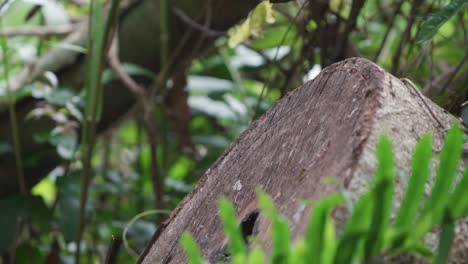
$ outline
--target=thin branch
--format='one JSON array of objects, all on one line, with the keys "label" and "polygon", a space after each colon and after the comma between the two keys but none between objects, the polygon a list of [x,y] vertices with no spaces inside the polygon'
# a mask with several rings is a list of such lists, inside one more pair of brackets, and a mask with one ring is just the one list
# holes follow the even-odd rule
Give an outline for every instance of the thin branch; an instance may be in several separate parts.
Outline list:
[{"label": "thin branch", "polygon": [[172,8],[171,11],[179,18],[185,23],[189,25],[191,27],[203,33],[207,36],[212,37],[217,37],[226,35],[226,32],[223,31],[219,31],[211,29],[210,28],[200,24],[191,18],[181,10],[177,8]]},{"label": "thin branch", "polygon": [[349,36],[352,30],[354,30],[356,26],[357,20],[358,17],[366,1],[362,0],[354,0],[352,4],[350,14],[348,19],[346,22],[345,28],[342,34],[341,35],[341,40],[338,45],[338,50],[337,48],[338,53],[337,56],[340,56],[336,59],[340,59],[344,56],[346,45],[348,45]]},{"label": "thin branch", "polygon": [[[143,124],[146,130],[150,147],[151,161],[150,166],[155,199],[155,209],[161,210],[165,208],[163,197],[164,188],[163,187],[164,181],[162,176],[159,171],[159,167],[157,161],[157,140],[158,136],[157,129],[154,123],[154,108],[152,101],[151,91],[148,91],[133,80],[124,69],[118,57],[118,43],[117,30],[115,30],[114,37],[108,55],[108,60],[111,67],[115,72],[119,78],[134,96],[143,109]],[[158,225],[163,219],[159,216],[157,217]]]},{"label": "thin branch", "polygon": [[391,30],[393,27],[396,20],[396,18],[400,12],[402,5],[404,1],[402,0],[401,0],[397,3],[397,7],[396,7],[388,25],[388,27],[385,33],[380,46],[374,58],[374,62],[378,62],[379,58],[384,47],[390,34]]},{"label": "thin branch", "polygon": [[10,37],[27,36],[44,37],[53,36],[66,35],[77,29],[78,25],[76,24],[65,24],[67,25],[53,26],[42,26],[26,27],[7,29],[0,31],[0,37]]},{"label": "thin branch", "polygon": [[463,58],[459,63],[451,72],[449,77],[442,87],[441,91],[444,92],[453,80],[457,74],[465,64],[467,62],[468,58],[468,52],[465,52],[465,54]]},{"label": "thin branch", "polygon": [[406,27],[402,37],[400,41],[398,49],[396,51],[392,60],[392,66],[391,73],[394,75],[398,75],[398,72],[400,68],[400,60],[402,56],[404,47],[405,47],[406,43],[410,40],[411,34],[411,29],[415,21],[418,9],[421,6],[422,0],[415,0],[412,5]]}]

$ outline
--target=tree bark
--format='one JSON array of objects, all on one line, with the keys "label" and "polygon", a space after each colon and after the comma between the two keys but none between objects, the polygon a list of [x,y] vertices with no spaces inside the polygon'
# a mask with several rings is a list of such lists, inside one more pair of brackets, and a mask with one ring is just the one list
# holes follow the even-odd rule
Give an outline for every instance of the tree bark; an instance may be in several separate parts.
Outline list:
[{"label": "tree bark", "polygon": [[[184,230],[190,231],[201,248],[203,257],[213,263],[226,258],[227,244],[217,212],[217,202],[221,194],[227,196],[235,205],[238,217],[243,225],[250,225],[249,231],[254,234],[267,252],[271,249],[270,234],[271,225],[258,212],[255,194],[256,187],[261,186],[273,199],[277,208],[289,221],[293,239],[303,236],[308,225],[311,209],[301,204],[303,200],[320,198],[344,189],[350,193],[352,199],[356,200],[367,188],[376,168],[375,147],[380,135],[384,132],[392,139],[398,178],[397,182],[396,205],[401,198],[404,186],[402,178],[408,175],[413,148],[418,140],[428,131],[432,131],[434,151],[440,150],[445,132],[429,113],[421,99],[398,79],[366,59],[353,58],[328,66],[313,80],[291,92],[241,135],[206,173],[194,189],[180,204],[165,224],[161,226],[141,256],[139,263],[185,263],[186,259],[179,244],[179,238]],[[458,226],[457,237],[452,261],[468,259],[467,239],[462,237],[468,230],[466,221]],[[426,99],[430,107],[446,129],[455,121],[453,116]],[[334,216],[338,226],[342,225],[346,216],[346,210],[342,208],[335,211]],[[337,184],[326,183],[327,176],[337,179]],[[430,237],[428,243],[435,245],[435,239]]]}]

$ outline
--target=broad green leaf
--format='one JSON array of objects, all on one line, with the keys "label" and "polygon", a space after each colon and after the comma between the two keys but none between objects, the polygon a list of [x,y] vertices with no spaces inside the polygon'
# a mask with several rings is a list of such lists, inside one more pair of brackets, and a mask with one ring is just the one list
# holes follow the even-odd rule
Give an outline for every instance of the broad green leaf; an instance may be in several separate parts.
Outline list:
[{"label": "broad green leaf", "polygon": [[351,8],[352,1],[350,0],[330,0],[329,2],[330,10],[338,14],[345,19],[348,19]]},{"label": "broad green leaf", "polygon": [[12,148],[11,144],[10,144],[6,142],[0,142],[0,155],[5,155],[3,154],[11,153],[13,152],[13,148]]},{"label": "broad green leaf", "polygon": [[15,263],[20,264],[40,263],[44,263],[44,256],[41,256],[41,251],[40,253],[39,247],[31,243],[32,244],[23,244],[19,246],[16,250],[16,256]]},{"label": "broad green leaf", "polygon": [[192,94],[190,95],[197,94],[204,94],[219,93],[223,93],[232,91],[234,85],[231,81],[219,78],[212,77],[208,76],[198,76],[192,75],[188,77],[187,84],[187,90]]},{"label": "broad green leaf", "polygon": [[333,209],[338,205],[344,202],[343,194],[337,194],[322,199],[318,202],[313,210],[309,223],[309,226],[306,232],[306,237],[305,239],[307,251],[307,260],[316,260],[316,263],[330,263],[334,256],[325,255],[328,253],[331,254],[330,251],[334,251],[336,241],[329,241],[328,239],[334,239],[334,232],[329,225],[331,220],[329,215],[332,209]]},{"label": "broad green leaf", "polygon": [[451,187],[454,179],[457,173],[459,160],[460,160],[463,146],[463,133],[458,126],[453,126],[447,133],[443,149],[440,155],[440,161],[435,180],[434,186],[431,193],[424,206],[422,216],[426,216],[431,215],[432,220],[432,224],[437,224],[441,219],[443,210],[448,201]]},{"label": "broad green leaf", "polygon": [[367,192],[360,197],[353,209],[350,216],[347,221],[342,235],[339,242],[337,253],[334,263],[338,264],[341,263],[345,263],[351,260],[356,261],[362,260],[363,256],[363,248],[364,240],[369,229],[372,219],[372,209],[374,205],[371,192]]},{"label": "broad green leaf", "polygon": [[252,13],[250,17],[251,17],[251,26],[254,28],[258,28],[262,26],[265,22],[271,24],[275,22],[275,12],[272,5],[269,0],[266,0],[257,5],[257,6]]},{"label": "broad green leaf", "polygon": [[372,214],[373,214],[368,237],[365,246],[365,256],[368,258],[376,255],[385,247],[385,236],[389,223],[393,200],[392,200],[394,189],[395,176],[392,149],[391,143],[389,138],[385,136],[382,136],[379,141],[376,154],[378,162],[376,173],[375,185],[372,189],[373,202],[375,203]]},{"label": "broad green leaf", "polygon": [[74,176],[61,177],[57,180],[57,184],[59,191],[60,198],[59,201],[58,206],[60,214],[59,221],[59,226],[62,233],[66,242],[75,241],[77,236],[80,206],[80,179],[75,174]]},{"label": "broad green leaf", "polygon": [[289,226],[287,220],[278,213],[271,198],[265,192],[260,189],[257,189],[257,197],[261,211],[261,212],[267,216],[272,223],[272,244],[271,263],[284,263],[287,259],[289,254],[290,248],[290,237]]},{"label": "broad green leaf", "polygon": [[218,203],[219,209],[219,214],[224,227],[225,235],[227,236],[229,243],[229,249],[232,257],[239,255],[245,255],[246,249],[244,241],[242,237],[240,229],[236,219],[236,215],[235,210],[231,202],[225,197],[221,197]]},{"label": "broad green leaf", "polygon": [[263,50],[270,48],[273,48],[281,46],[292,46],[298,43],[297,37],[297,31],[296,27],[290,27],[287,25],[282,25],[278,23],[278,25],[274,25],[274,27],[263,32],[263,37],[255,39],[252,43],[252,49]]},{"label": "broad green leaf", "polygon": [[288,264],[307,264],[309,263],[306,258],[307,256],[307,250],[305,242],[302,238],[301,240],[297,241],[296,242],[293,246],[289,257]]},{"label": "broad green leaf", "polygon": [[19,197],[15,196],[10,196],[0,200],[0,212],[2,212],[0,215],[0,254],[3,254],[8,248],[14,242],[17,228],[17,221],[20,214],[20,209],[21,209],[18,205],[19,201]]},{"label": "broad green leaf", "polygon": [[41,231],[47,233],[51,228],[52,213],[45,203],[42,197],[38,196],[31,196],[26,197],[26,201],[25,205],[27,209],[28,218],[29,218],[31,222],[39,227]]},{"label": "broad green leaf", "polygon": [[329,215],[328,214],[325,220],[324,232],[323,241],[323,250],[321,258],[321,263],[324,264],[332,264],[334,260],[336,251],[338,243],[336,239],[336,232],[334,222],[331,216]]},{"label": "broad green leaf", "polygon": [[263,250],[259,247],[255,247],[255,248],[251,250],[247,259],[247,264],[262,264],[266,263],[265,256]]},{"label": "broad green leaf", "polygon": [[452,17],[458,12],[463,9],[468,2],[468,0],[453,0],[440,11],[436,13],[431,17],[424,23],[419,31],[416,36],[416,43],[422,43],[432,38],[443,24],[444,24]]},{"label": "broad green leaf", "polygon": [[232,48],[238,45],[248,39],[251,34],[260,35],[264,24],[268,23],[270,24],[275,22],[275,13],[271,3],[267,0],[265,0],[258,4],[245,21],[240,24],[233,27],[228,31],[229,38],[228,41],[228,46]]},{"label": "broad green leaf", "polygon": [[248,39],[251,33],[251,27],[250,23],[251,19],[249,16],[244,22],[240,24],[235,26],[228,31],[229,36],[228,45],[229,47],[233,48]]},{"label": "broad green leaf", "polygon": [[438,250],[436,251],[438,252],[434,262],[436,264],[444,264],[448,263],[451,248],[454,237],[455,229],[455,223],[450,219],[446,219],[448,220],[447,222],[442,224],[441,228],[442,230],[440,234]]},{"label": "broad green leaf", "polygon": [[373,188],[372,193],[372,199],[374,203],[372,207],[372,220],[366,240],[365,245],[365,258],[368,259],[377,255],[383,249],[385,244],[384,241],[387,229],[389,222],[389,212],[388,207],[385,206],[387,195],[385,195],[394,190],[392,188],[393,184],[388,180],[382,180],[384,181],[379,181],[377,185]]},{"label": "broad green leaf", "polygon": [[201,258],[201,253],[199,248],[197,244],[194,240],[190,233],[189,233],[185,231],[182,235],[180,241],[180,243],[187,257],[187,262],[190,264],[203,264],[204,262],[202,256]]},{"label": "broad green leaf", "polygon": [[395,226],[397,228],[406,228],[410,227],[414,224],[416,215],[418,211],[418,207],[423,196],[425,184],[430,174],[430,163],[432,151],[431,136],[430,134],[426,134],[416,145],[412,161],[412,170],[406,190],[405,195],[400,208],[398,214]]},{"label": "broad green leaf", "polygon": [[60,132],[54,131],[50,134],[49,141],[52,145],[56,146],[57,153],[64,159],[67,160],[71,160],[74,156],[76,150],[78,146],[78,133],[73,130],[69,130],[71,131],[62,131]]},{"label": "broad green leaf", "polygon": [[[145,77],[149,79],[153,79],[157,77],[154,73],[147,69],[138,65],[129,63],[122,63],[122,66],[125,72],[130,76],[138,76]],[[118,77],[116,73],[111,69],[107,69],[103,71],[101,79],[103,84],[107,84],[111,81],[118,80]]]},{"label": "broad green leaf", "polygon": [[367,228],[366,230],[359,230],[355,229],[345,233],[341,235],[336,252],[333,263],[337,264],[344,263],[353,263],[361,261],[364,257],[364,245],[365,239],[368,234]]},{"label": "broad green leaf", "polygon": [[414,243],[408,243],[403,247],[394,249],[392,253],[393,256],[397,256],[403,254],[409,254],[422,256],[428,260],[432,260],[434,257],[434,251],[422,242],[418,241]]},{"label": "broad green leaf", "polygon": [[191,109],[197,111],[201,112],[209,116],[214,117],[218,119],[223,119],[236,120],[237,118],[236,113],[232,110],[230,106],[225,103],[225,102],[212,99],[207,96],[189,96],[188,103]]},{"label": "broad green leaf", "polygon": [[468,195],[466,195],[466,191],[468,190],[468,168],[465,168],[464,173],[462,179],[458,183],[454,191],[450,197],[449,200],[448,204],[451,215],[453,219],[457,219],[468,214]]}]

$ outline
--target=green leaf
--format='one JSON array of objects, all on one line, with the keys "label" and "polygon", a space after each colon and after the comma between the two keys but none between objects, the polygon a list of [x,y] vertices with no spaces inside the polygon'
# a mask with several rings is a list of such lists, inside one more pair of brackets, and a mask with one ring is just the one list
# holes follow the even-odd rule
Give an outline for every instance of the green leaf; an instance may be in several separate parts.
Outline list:
[{"label": "green leaf", "polygon": [[393,195],[395,178],[392,148],[390,140],[387,136],[382,136],[377,146],[377,152],[376,154],[378,162],[375,185],[372,189],[372,199],[374,203],[372,215],[372,220],[369,232],[365,246],[365,255],[367,259],[379,253],[385,246],[385,237],[390,218],[392,206],[392,199]]},{"label": "green leaf", "polygon": [[4,253],[8,248],[14,242],[17,228],[17,221],[20,214],[19,199],[21,199],[17,196],[10,196],[0,200],[0,235],[0,254]]},{"label": "green leaf", "polygon": [[265,0],[258,4],[245,21],[240,24],[235,26],[228,31],[229,38],[228,41],[228,46],[232,48],[238,45],[248,39],[251,34],[259,35],[264,24],[268,23],[270,24],[275,22],[275,13],[271,3],[267,0]]},{"label": "green leaf", "polygon": [[[71,102],[79,104],[80,103],[80,98],[72,91],[66,88],[61,88],[45,94],[44,97],[46,101],[54,105],[61,106],[65,106],[67,102]],[[39,88],[35,88],[33,89],[37,89]]]},{"label": "green leaf", "polygon": [[334,263],[346,263],[351,260],[356,261],[362,260],[363,256],[363,248],[364,240],[368,232],[372,219],[372,209],[374,205],[371,192],[367,192],[360,197],[346,223],[343,234],[340,239],[337,252]]},{"label": "green leaf", "polygon": [[185,231],[182,235],[181,238],[180,243],[187,257],[187,260],[189,264],[203,264],[204,262],[199,248],[197,244],[194,240],[190,233],[189,233]]},{"label": "green leaf", "polygon": [[231,202],[225,197],[221,197],[218,204],[219,210],[219,214],[224,227],[224,230],[229,242],[229,250],[232,256],[234,257],[238,255],[245,255],[246,247],[243,239],[241,234],[239,226],[236,220],[236,215],[235,210]]},{"label": "green leaf", "polygon": [[250,253],[247,259],[247,264],[261,264],[266,263],[265,256],[263,250],[259,247],[255,247]]},{"label": "green leaf", "polygon": [[[138,76],[145,77],[152,80],[156,78],[157,77],[154,73],[147,69],[138,65],[129,63],[122,63],[122,66],[125,72],[130,76]],[[106,84],[110,82],[115,80],[119,80],[119,78],[115,72],[111,69],[107,69],[103,71],[101,79],[103,84]]]},{"label": "green leaf", "polygon": [[416,36],[416,42],[420,44],[432,38],[443,24],[444,24],[452,17],[463,8],[468,2],[468,0],[453,0],[440,11],[436,13],[424,23],[419,31]]},{"label": "green leaf", "polygon": [[6,154],[11,153],[13,152],[13,148],[12,148],[11,144],[10,144],[6,142],[0,142],[0,155],[2,155]]},{"label": "green leaf", "polygon": [[468,168],[465,168],[463,176],[459,183],[457,185],[454,191],[450,197],[449,200],[448,205],[453,219],[457,219],[468,214],[468,195],[466,195],[466,191],[468,190]]},{"label": "green leaf", "polygon": [[62,233],[66,242],[75,241],[77,236],[80,206],[80,178],[75,175],[71,176],[57,178],[57,184],[59,191],[60,198],[58,206],[60,213],[59,222],[59,226]]},{"label": "green leaf", "polygon": [[23,244],[16,249],[16,256],[15,263],[20,264],[40,263],[44,263],[44,257],[40,255],[39,247],[35,245],[27,244]]},{"label": "green leaf", "polygon": [[454,237],[455,229],[455,223],[451,219],[447,219],[447,222],[442,224],[441,228],[442,228],[440,235],[438,250],[437,252],[438,252],[434,262],[436,264],[444,264],[448,263],[448,260],[450,255],[450,251]]},{"label": "green leaf", "polygon": [[26,203],[28,214],[28,216],[32,223],[39,226],[41,232],[48,233],[51,228],[52,213],[45,203],[42,197],[38,196],[28,196]]},{"label": "green leaf", "polygon": [[271,263],[284,263],[287,259],[289,255],[290,247],[290,237],[289,226],[287,220],[277,212],[273,202],[267,193],[266,193],[259,188],[257,190],[257,197],[260,209],[262,213],[266,215],[268,219],[272,222],[272,244]]},{"label": "green leaf", "polygon": [[431,136],[430,134],[426,134],[416,145],[412,161],[412,171],[404,197],[400,208],[398,214],[395,225],[396,228],[409,228],[414,224],[419,204],[424,194],[424,190],[425,184],[430,174],[430,164],[432,151]]},{"label": "green leaf", "polygon": [[323,250],[321,258],[321,263],[324,264],[332,264],[334,260],[337,248],[338,243],[336,237],[336,232],[334,223],[332,217],[328,214],[325,220],[325,221],[323,241]]},{"label": "green leaf", "polygon": [[75,152],[78,146],[78,133],[73,130],[69,130],[71,131],[62,131],[58,132],[56,131],[52,131],[49,138],[49,142],[53,145],[56,146],[57,152],[63,159],[70,160],[74,157]]},{"label": "green leaf", "polygon": [[263,32],[263,37],[261,38],[255,39],[252,43],[251,47],[254,49],[261,50],[283,46],[292,46],[296,44],[298,40],[297,37],[297,31],[296,27],[291,27],[287,25],[282,25],[279,23],[274,25],[274,27]]},{"label": "green leaf", "polygon": [[297,241],[296,242],[292,248],[289,258],[288,263],[291,264],[308,264],[308,262],[306,258],[307,256],[307,250],[305,242],[302,238],[301,240]]},{"label": "green leaf", "polygon": [[435,180],[434,186],[431,193],[424,206],[422,217],[431,216],[432,224],[438,224],[441,218],[444,208],[448,201],[451,187],[454,179],[457,173],[459,160],[460,160],[463,146],[463,133],[458,126],[453,126],[447,133],[444,146],[440,155],[440,161]]},{"label": "green leaf", "polygon": [[329,227],[332,222],[329,214],[333,208],[344,202],[344,198],[342,194],[336,194],[331,196],[321,199],[316,205],[311,216],[305,239],[307,251],[307,260],[316,260],[316,263],[330,263],[335,258],[334,253],[336,247],[336,243],[334,235],[334,227]]}]

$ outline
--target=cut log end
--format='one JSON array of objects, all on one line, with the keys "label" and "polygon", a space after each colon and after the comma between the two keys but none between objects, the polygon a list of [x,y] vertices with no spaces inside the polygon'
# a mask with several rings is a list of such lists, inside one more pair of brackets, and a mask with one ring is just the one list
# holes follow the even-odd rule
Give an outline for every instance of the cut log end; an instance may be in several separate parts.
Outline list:
[{"label": "cut log end", "polygon": [[[186,261],[179,244],[179,238],[184,230],[191,232],[200,246],[205,259],[215,262],[226,255],[226,241],[221,223],[217,215],[217,201],[220,195],[225,195],[234,203],[245,232],[255,234],[267,251],[271,248],[269,230],[271,226],[263,217],[259,216],[255,195],[256,187],[261,186],[273,199],[278,209],[289,221],[293,240],[303,236],[307,227],[311,210],[301,202],[308,199],[318,199],[344,189],[355,199],[367,189],[367,182],[373,178],[376,162],[374,153],[377,140],[382,133],[387,134],[393,141],[398,176],[407,175],[412,151],[418,139],[428,131],[432,131],[435,149],[440,149],[444,133],[417,96],[398,79],[389,74],[373,63],[361,58],[352,58],[327,67],[313,80],[288,94],[240,136],[207,172],[189,195],[183,200],[153,239],[140,259],[140,263],[182,263]],[[427,100],[432,110],[447,129],[452,123],[454,118]],[[346,216],[345,210],[337,210],[334,215],[338,225],[342,224]],[[401,199],[403,184],[398,182],[397,200]],[[323,180],[330,177],[335,178],[339,184],[331,184]]]}]

